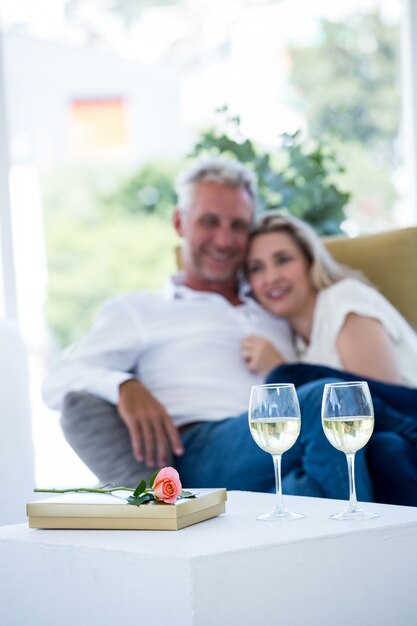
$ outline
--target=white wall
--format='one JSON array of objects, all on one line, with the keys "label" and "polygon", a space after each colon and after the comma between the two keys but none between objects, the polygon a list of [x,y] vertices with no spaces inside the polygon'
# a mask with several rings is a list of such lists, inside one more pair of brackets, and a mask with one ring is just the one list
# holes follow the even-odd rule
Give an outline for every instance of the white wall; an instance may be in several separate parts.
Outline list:
[{"label": "white wall", "polygon": [[17,160],[22,143],[29,146],[31,153],[25,156],[42,168],[58,164],[70,157],[70,143],[68,117],[70,101],[77,98],[103,98],[120,97],[125,99],[128,105],[130,151],[127,157],[127,162],[138,163],[157,155],[176,156],[184,153],[190,144],[186,129],[181,122],[179,98],[180,68],[174,65],[141,64],[118,58],[108,53],[85,47],[77,47],[62,43],[40,40],[7,32],[3,37],[7,112],[12,146]]}]

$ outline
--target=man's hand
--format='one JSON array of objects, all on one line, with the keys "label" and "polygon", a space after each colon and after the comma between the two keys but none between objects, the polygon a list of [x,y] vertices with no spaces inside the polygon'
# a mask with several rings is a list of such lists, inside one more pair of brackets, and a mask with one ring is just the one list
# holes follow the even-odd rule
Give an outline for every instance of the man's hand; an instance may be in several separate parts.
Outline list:
[{"label": "man's hand", "polygon": [[118,411],[129,432],[134,456],[137,461],[145,461],[148,467],[163,466],[167,465],[170,447],[176,456],[180,456],[185,452],[177,429],[162,404],[136,379],[129,379],[120,385],[119,394]]},{"label": "man's hand", "polygon": [[272,343],[261,337],[252,335],[245,338],[242,343],[242,355],[250,371],[255,373],[259,373],[265,376],[275,367],[285,362],[282,355],[278,352]]}]

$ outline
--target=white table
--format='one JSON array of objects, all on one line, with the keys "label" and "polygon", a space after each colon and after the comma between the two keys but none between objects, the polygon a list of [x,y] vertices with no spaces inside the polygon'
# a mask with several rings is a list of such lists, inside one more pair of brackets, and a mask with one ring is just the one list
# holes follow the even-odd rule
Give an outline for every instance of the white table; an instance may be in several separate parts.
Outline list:
[{"label": "white table", "polygon": [[329,519],[329,514],[341,510],[342,503],[323,499],[286,497],[286,504],[292,509],[306,514],[306,519],[283,524],[256,522],[256,515],[272,508],[274,495],[229,491],[226,514],[180,531],[71,531],[31,530],[25,525],[0,527],[0,624],[7,626],[84,626],[148,625],[243,626],[282,624],[288,626],[411,626],[417,623],[417,508],[368,504],[366,508],[380,512],[380,518],[364,522],[337,522]]}]

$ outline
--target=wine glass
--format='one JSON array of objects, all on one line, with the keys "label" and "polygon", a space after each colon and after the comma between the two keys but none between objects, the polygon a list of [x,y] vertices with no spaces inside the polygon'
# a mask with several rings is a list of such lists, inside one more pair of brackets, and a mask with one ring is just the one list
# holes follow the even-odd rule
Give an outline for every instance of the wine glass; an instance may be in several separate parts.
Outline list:
[{"label": "wine glass", "polygon": [[288,511],[283,504],[281,476],[281,460],[282,454],[293,446],[299,435],[301,427],[301,420],[300,409],[294,384],[265,384],[252,387],[248,412],[250,432],[254,440],[261,449],[272,455],[274,464],[277,500],[275,507],[272,511],[257,518],[263,521],[289,521],[303,518],[304,515]]},{"label": "wine glass", "polygon": [[349,509],[330,517],[336,520],[364,520],[378,517],[378,514],[365,511],[358,506],[356,495],[354,472],[355,453],[366,445],[370,438],[374,427],[374,416],[373,405],[368,385],[365,381],[329,383],[324,386],[322,405],[322,423],[324,432],[329,442],[337,449],[345,453],[347,461],[349,478]]}]

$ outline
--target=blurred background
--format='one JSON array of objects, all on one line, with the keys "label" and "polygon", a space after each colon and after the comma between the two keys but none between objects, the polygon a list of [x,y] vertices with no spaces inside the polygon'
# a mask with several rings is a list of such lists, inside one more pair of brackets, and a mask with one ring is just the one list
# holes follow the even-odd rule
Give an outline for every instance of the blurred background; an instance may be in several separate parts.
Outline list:
[{"label": "blurred background", "polygon": [[283,206],[312,222],[321,233],[343,233],[353,236],[417,223],[415,199],[413,94],[415,74],[411,27],[417,20],[411,0],[206,0],[0,0],[0,36],[0,186],[4,186],[0,214],[3,283],[0,287],[0,315],[17,316],[28,354],[37,485],[90,484],[96,480],[65,443],[59,429],[58,416],[42,405],[40,383],[62,349],[78,339],[90,326],[104,300],[118,291],[160,287],[175,268],[174,247],[176,243],[170,220],[175,203],[173,180],[192,154],[226,152],[244,160],[260,174],[262,207]]}]

